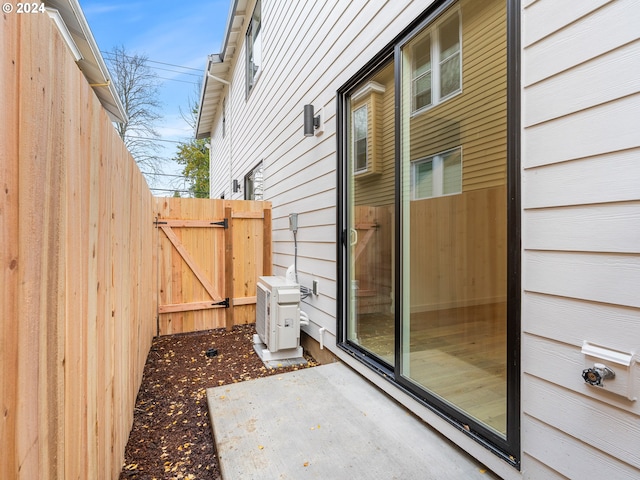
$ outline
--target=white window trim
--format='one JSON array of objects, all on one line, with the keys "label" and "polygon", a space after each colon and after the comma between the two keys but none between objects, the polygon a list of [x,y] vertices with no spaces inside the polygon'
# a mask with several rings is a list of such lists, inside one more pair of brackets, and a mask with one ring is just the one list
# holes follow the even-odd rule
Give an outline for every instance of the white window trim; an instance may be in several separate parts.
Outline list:
[{"label": "white window trim", "polygon": [[[445,196],[457,195],[462,193],[462,173],[461,176],[460,190],[455,192],[447,193],[443,193],[444,181],[444,160],[446,155],[457,150],[459,152],[461,169],[463,165],[462,156],[463,154],[461,146],[458,146],[411,162],[411,200],[421,200]],[[429,161],[432,162],[432,195],[423,197],[417,196],[417,188],[416,175],[415,171],[418,166]]]},{"label": "white window trim", "polygon": [[[262,38],[263,40],[263,23],[262,0],[258,0],[249,19],[249,24],[245,36],[245,41],[246,57],[245,61],[246,65],[246,93],[247,98],[255,86],[260,75],[263,69],[264,56],[263,53],[264,49]],[[256,34],[255,36],[253,20],[257,6],[260,5],[260,18],[258,23],[259,51],[259,60],[258,69],[250,78],[251,60],[251,55],[255,55]]]},{"label": "white window trim", "polygon": [[[380,114],[381,96],[386,90],[385,86],[374,81],[369,81],[358,90],[351,96],[351,104],[359,105],[351,110],[351,128],[350,145],[353,162],[353,173],[356,177],[361,178],[380,173],[380,147],[377,142],[380,142],[380,133],[376,125]],[[367,124],[366,143],[366,166],[361,168],[357,169],[355,164],[356,160],[355,149],[355,123],[354,119],[355,113],[364,108],[366,109],[366,120]]]},{"label": "white window trim", "polygon": [[[369,171],[370,158],[369,143],[369,115],[369,107],[366,103],[352,110],[352,128],[351,143],[353,162],[353,172],[355,175],[365,173]],[[366,151],[365,166],[358,169],[356,163],[356,144],[358,140],[356,137],[356,133],[355,116],[357,112],[364,109],[365,110],[367,122],[366,134],[364,138],[366,147]]]},{"label": "white window trim", "polygon": [[[414,83],[416,79],[424,74],[414,77],[414,72],[413,65],[411,65],[411,116],[420,114],[462,93],[463,89],[463,83],[462,22],[460,6],[456,6],[445,14],[421,34],[423,36],[429,35],[431,38],[431,94],[432,96],[430,104],[416,109],[413,108],[413,103],[415,98]],[[454,91],[445,96],[440,96],[441,85],[440,78],[441,65],[448,57],[444,60],[440,58],[439,41],[440,26],[457,12],[458,19],[459,48],[458,53],[460,57],[460,87]]]},{"label": "white window trim", "polygon": [[[245,200],[264,200],[264,162],[260,161],[256,166],[244,176],[244,194]],[[253,188],[251,192],[254,198],[253,199],[245,198],[250,192],[247,183],[251,180]],[[256,191],[260,198],[256,198]]]}]

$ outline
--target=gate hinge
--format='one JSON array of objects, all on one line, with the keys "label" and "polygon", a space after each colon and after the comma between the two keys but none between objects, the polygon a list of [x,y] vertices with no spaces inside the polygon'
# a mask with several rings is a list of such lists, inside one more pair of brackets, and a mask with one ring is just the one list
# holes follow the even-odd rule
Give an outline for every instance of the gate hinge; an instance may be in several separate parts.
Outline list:
[{"label": "gate hinge", "polygon": [[215,225],[222,226],[226,229],[228,228],[228,220],[226,217],[224,220],[217,222],[211,222],[211,225]]},{"label": "gate hinge", "polygon": [[213,305],[211,306],[224,306],[225,308],[229,308],[230,306],[229,298],[228,297],[223,300],[219,302],[211,304]]},{"label": "gate hinge", "polygon": [[169,223],[165,221],[154,220],[154,225],[158,226],[159,225],[165,225]]}]

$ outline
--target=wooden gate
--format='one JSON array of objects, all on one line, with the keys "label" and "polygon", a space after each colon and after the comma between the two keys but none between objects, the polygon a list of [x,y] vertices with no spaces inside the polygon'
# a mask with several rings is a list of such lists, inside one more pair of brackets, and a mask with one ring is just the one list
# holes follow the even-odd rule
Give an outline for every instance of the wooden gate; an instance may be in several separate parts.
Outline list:
[{"label": "wooden gate", "polygon": [[271,207],[269,202],[216,200],[211,199],[157,198],[156,222],[158,238],[158,287],[157,334],[162,335],[198,331],[225,327],[229,329],[234,325],[255,322],[256,281],[258,276],[271,274]]}]

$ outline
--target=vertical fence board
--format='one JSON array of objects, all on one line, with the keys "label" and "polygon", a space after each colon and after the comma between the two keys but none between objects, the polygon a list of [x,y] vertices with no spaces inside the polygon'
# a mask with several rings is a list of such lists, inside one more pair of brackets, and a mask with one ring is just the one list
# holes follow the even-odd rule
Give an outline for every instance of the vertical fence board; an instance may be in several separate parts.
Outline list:
[{"label": "vertical fence board", "polygon": [[[39,355],[41,386],[48,403],[40,402],[39,419],[47,419],[47,433],[44,437],[50,441],[44,449],[47,457],[41,458],[41,465],[48,465],[50,477],[62,477],[64,473],[65,442],[64,438],[65,418],[64,414],[65,396],[64,386],[65,338],[63,334],[64,326],[58,319],[67,317],[67,308],[64,288],[66,252],[65,238],[67,233],[65,200],[66,192],[65,144],[61,140],[64,136],[65,123],[61,117],[52,113],[64,110],[64,100],[62,93],[66,87],[65,76],[61,74],[59,78],[51,79],[47,97],[47,109],[46,114],[50,120],[46,127],[47,151],[46,163],[47,167],[46,192],[42,197],[46,218],[44,238],[50,239],[47,256],[47,306],[44,310],[44,321],[40,323],[45,327],[41,332],[40,345],[47,345]],[[50,29],[47,34],[54,39],[49,45],[48,57],[52,65],[64,64],[65,46],[59,37],[51,35]],[[45,25],[37,27],[44,31]]]},{"label": "vertical fence board", "polygon": [[[46,447],[45,443],[39,441],[42,425],[39,421],[39,398],[45,395],[39,389],[38,368],[41,362],[38,356],[33,356],[40,348],[41,329],[45,328],[40,301],[41,295],[46,294],[46,284],[43,280],[43,263],[47,263],[43,253],[50,244],[44,237],[44,210],[40,203],[42,193],[46,186],[46,168],[43,139],[32,125],[48,124],[46,105],[48,92],[39,88],[45,82],[48,63],[48,51],[44,46],[47,39],[46,29],[41,29],[33,22],[23,22],[20,28],[19,74],[19,115],[18,119],[19,159],[18,189],[19,195],[19,238],[18,257],[19,281],[18,302],[20,310],[15,320],[18,324],[17,375],[17,394],[18,398],[16,442],[18,469],[25,478],[36,478],[47,477],[49,472],[40,470],[40,457]],[[26,117],[33,120],[33,124],[25,122]],[[52,411],[57,414],[55,404]],[[44,102],[44,107],[36,98]],[[44,63],[38,62],[41,56]]]},{"label": "vertical fence board", "polygon": [[17,433],[17,384],[18,354],[17,350],[19,334],[18,279],[19,262],[18,189],[19,164],[18,157],[18,120],[19,77],[18,70],[19,46],[17,41],[19,33],[16,23],[8,15],[0,16],[0,104],[6,121],[0,122],[0,209],[0,363],[0,394],[3,404],[3,411],[0,417],[0,447],[3,459],[0,463],[0,478],[11,478],[17,469],[16,437]]},{"label": "vertical fence board", "polygon": [[227,330],[231,330],[234,324],[234,316],[235,306],[233,305],[234,293],[234,267],[236,264],[234,257],[234,239],[233,235],[234,229],[234,222],[232,216],[232,207],[226,204],[225,209],[225,215],[228,225],[224,233],[224,239],[225,243],[224,252],[225,286],[224,290],[226,299],[229,299],[229,308],[226,309],[225,316],[225,325]]},{"label": "vertical fence board", "polygon": [[262,271],[264,276],[272,276],[272,266],[273,262],[272,255],[272,210],[270,206],[264,208],[263,237],[263,260]]}]

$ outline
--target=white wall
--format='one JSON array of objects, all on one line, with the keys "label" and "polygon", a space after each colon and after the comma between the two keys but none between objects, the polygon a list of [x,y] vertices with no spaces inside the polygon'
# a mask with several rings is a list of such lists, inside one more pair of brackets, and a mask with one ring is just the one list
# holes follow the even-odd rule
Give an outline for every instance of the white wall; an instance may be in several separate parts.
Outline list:
[{"label": "white wall", "polygon": [[[225,133],[224,138],[222,134],[223,129],[222,124],[222,101],[219,106],[216,114],[215,127],[211,135],[210,162],[209,170],[210,176],[210,198],[220,198],[224,194],[226,199],[232,198],[230,194],[231,190],[230,166],[231,144],[232,136],[230,126],[231,120],[229,117],[229,102],[227,99],[227,115]],[[227,96],[229,91],[229,87],[225,87],[222,99]]]},{"label": "white wall", "polygon": [[[263,66],[252,92],[245,98],[245,43],[235,49],[231,99],[227,101],[227,143],[230,135],[233,160],[232,178],[242,182],[246,174],[260,161],[264,163],[265,199],[273,203],[273,244],[274,274],[283,274],[294,261],[293,235],[288,229],[288,213],[299,213],[298,252],[298,268],[300,281],[310,288],[313,280],[318,280],[320,295],[306,300],[304,307],[313,322],[308,332],[317,337],[317,328],[322,327],[335,336],[336,288],[336,90],[372,58],[432,2],[426,1],[370,2],[365,7],[364,2],[292,2],[284,0],[263,0],[262,13]],[[212,195],[218,197],[222,187],[229,193],[228,167],[222,159],[228,154],[228,147],[219,146],[220,116],[218,112],[212,143]],[[310,138],[303,137],[303,105],[312,103],[317,110],[323,107],[324,133]],[[241,34],[244,42],[244,34],[255,2],[249,2]],[[243,191],[225,198],[243,198]]]},{"label": "white wall", "polygon": [[[640,2],[630,0],[569,2],[560,0],[523,1],[522,185],[523,227],[523,291],[522,385],[524,474],[528,478],[570,477],[583,479],[640,478],[640,402],[585,384],[580,375],[588,361],[580,350],[586,341],[624,352],[640,352],[640,128]],[[640,387],[640,368],[632,371],[636,392]],[[619,382],[625,370],[612,364]]]}]

